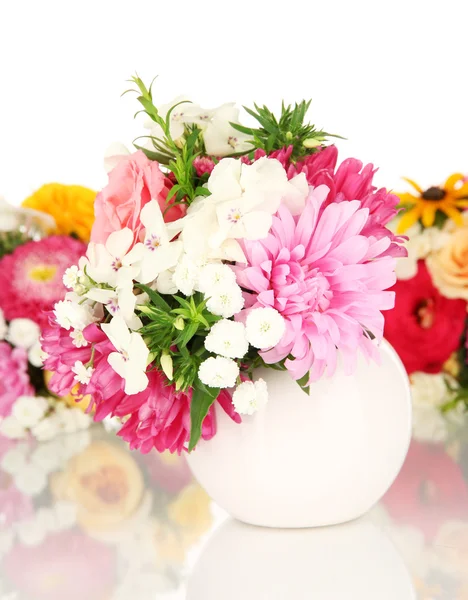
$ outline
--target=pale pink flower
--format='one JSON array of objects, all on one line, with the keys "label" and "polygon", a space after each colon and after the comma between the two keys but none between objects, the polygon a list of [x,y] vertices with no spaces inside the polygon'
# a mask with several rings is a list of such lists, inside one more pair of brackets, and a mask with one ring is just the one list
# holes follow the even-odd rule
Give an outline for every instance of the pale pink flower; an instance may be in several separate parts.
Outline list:
[{"label": "pale pink flower", "polygon": [[184,216],[186,207],[178,204],[169,208],[166,201],[168,192],[172,185],[169,179],[164,175],[156,161],[149,160],[141,150],[121,158],[117,165],[109,174],[109,184],[96,196],[95,207],[95,221],[91,234],[91,242],[104,243],[112,232],[119,231],[126,227],[130,228],[134,233],[134,241],[140,241],[140,234],[143,227],[139,217],[143,208],[152,199],[156,200],[164,214],[167,222],[176,220]]},{"label": "pale pink flower", "polygon": [[293,217],[287,207],[281,206],[273,221],[273,225],[266,239],[244,242],[244,250],[248,263],[247,268],[240,264],[235,267],[238,283],[252,294],[247,294],[246,303],[248,307],[273,306],[286,320],[286,332],[277,346],[260,354],[269,365],[285,360],[285,365],[296,380],[310,371],[311,380],[317,379],[327,370],[329,375],[334,373],[339,352],[348,373],[353,373],[359,348],[368,357],[377,355],[368,332],[378,339],[382,339],[384,319],[381,312],[394,306],[394,293],[384,291],[395,283],[395,259],[383,255],[391,242],[390,238],[375,239],[362,234],[369,217],[369,208],[362,208],[359,200],[328,204],[324,209],[329,191],[326,186],[318,186],[310,194],[303,212],[299,217]]},{"label": "pale pink flower", "polygon": [[30,382],[28,371],[28,360],[27,351],[21,348],[12,348],[7,342],[0,342],[0,417],[5,417],[10,414],[12,406],[18,397],[24,395],[28,396],[35,395],[34,389]]}]

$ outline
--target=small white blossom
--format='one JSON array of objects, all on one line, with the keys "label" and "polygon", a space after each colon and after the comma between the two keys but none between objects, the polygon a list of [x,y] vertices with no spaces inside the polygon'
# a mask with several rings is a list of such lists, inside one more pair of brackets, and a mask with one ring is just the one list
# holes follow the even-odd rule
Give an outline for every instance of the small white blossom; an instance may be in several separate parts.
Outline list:
[{"label": "small white blossom", "polygon": [[82,330],[94,321],[94,317],[93,312],[90,306],[86,304],[79,304],[76,302],[69,300],[63,300],[55,304],[54,311],[56,321],[62,328],[69,330],[72,328]]},{"label": "small white blossom", "polygon": [[84,273],[80,270],[78,266],[74,265],[65,270],[63,277],[63,282],[65,286],[69,289],[75,290],[79,283],[80,278],[84,276]]},{"label": "small white blossom", "polygon": [[4,417],[0,422],[0,433],[6,437],[12,439],[21,439],[26,437],[27,433],[26,429],[19,422],[16,418],[12,416]]},{"label": "small white blossom", "polygon": [[213,325],[209,333],[205,339],[205,348],[210,352],[229,358],[242,358],[248,352],[248,343],[246,338],[245,327],[243,323],[222,319]]},{"label": "small white blossom", "polygon": [[235,361],[227,358],[218,356],[217,358],[211,357],[201,363],[198,373],[200,380],[206,385],[210,387],[221,388],[226,388],[233,387],[239,374],[239,367]]},{"label": "small white blossom", "polygon": [[8,327],[5,319],[3,311],[0,307],[0,341],[4,340],[6,336],[8,331]]},{"label": "small white blossom", "polygon": [[28,361],[34,366],[38,368],[42,368],[45,357],[45,353],[42,348],[39,339],[28,351]]},{"label": "small white blossom", "polygon": [[55,412],[41,420],[36,426],[35,426],[30,430],[37,441],[48,441],[52,439],[62,432],[60,421]]},{"label": "small white blossom", "polygon": [[256,348],[264,350],[276,346],[281,339],[285,331],[285,323],[284,319],[276,309],[269,307],[263,308],[255,308],[249,314],[246,321],[246,332],[249,343]]},{"label": "small white blossom", "polygon": [[108,362],[115,372],[121,376],[125,381],[125,393],[131,395],[136,394],[146,389],[148,382],[148,378],[146,374],[147,361],[149,356],[149,351],[141,335],[135,332],[130,333],[124,320],[120,317],[116,315],[109,324],[102,324],[101,327],[116,349],[116,352],[112,352],[108,357]]},{"label": "small white blossom", "polygon": [[[125,261],[129,255],[134,241],[134,233],[127,227],[111,233],[104,244],[90,242],[85,256],[81,259],[79,264],[80,268],[96,283],[105,283],[112,287],[118,287],[125,283],[130,281],[138,275],[138,269],[132,267]],[[91,281],[89,288],[93,285]]]},{"label": "small white blossom", "polygon": [[83,331],[79,329],[76,329],[72,331],[71,330],[70,337],[72,340],[73,345],[78,348],[84,347],[88,346],[88,342],[84,336]]},{"label": "small white blossom", "polygon": [[60,424],[60,428],[64,433],[71,434],[89,427],[91,423],[91,417],[78,408],[73,408],[69,407],[64,404],[59,404],[56,409],[56,414]]},{"label": "small white blossom", "polygon": [[47,478],[46,473],[31,463],[24,466],[19,472],[14,475],[15,486],[22,492],[28,495],[33,496],[39,495],[45,488],[47,484]]},{"label": "small white blossom", "polygon": [[15,402],[12,408],[12,416],[25,428],[30,428],[39,423],[49,408],[49,404],[45,398],[37,396],[20,396]]},{"label": "small white blossom", "polygon": [[262,378],[255,382],[245,381],[238,386],[234,392],[232,399],[233,404],[235,409],[239,414],[250,415],[254,414],[255,412],[266,405],[268,400],[268,395],[267,384]]},{"label": "small white blossom", "polygon": [[10,321],[7,339],[13,346],[22,348],[27,350],[33,346],[39,340],[40,334],[40,327],[33,321],[26,318],[17,318]]},{"label": "small white blossom", "polygon": [[17,471],[18,472],[26,466],[27,462],[28,447],[26,443],[19,443],[7,451],[2,458],[0,462],[0,465],[3,471],[13,476]]},{"label": "small white blossom", "polygon": [[74,379],[84,385],[88,385],[94,372],[94,368],[90,366],[86,366],[80,361],[76,361],[73,367],[71,367],[71,371],[75,374]]},{"label": "small white blossom", "polygon": [[[14,539],[14,532],[9,529],[2,528],[0,531],[0,561],[8,554],[11,549],[13,545]],[[8,600],[8,597],[2,595],[2,591],[1,582],[0,583],[0,598],[3,600]],[[11,600],[15,600],[12,597]],[[0,525],[1,523],[1,518],[0,519]],[[0,516],[1,517],[1,512]]]},{"label": "small white blossom", "polygon": [[137,243],[123,260],[124,264],[136,268],[139,272],[134,278],[141,283],[147,284],[155,280],[159,274],[176,266],[183,249],[181,241],[171,241],[174,236],[168,229],[157,201],[153,199],[145,205],[140,214],[140,219],[145,228],[145,238],[143,243]]},{"label": "small white blossom", "polygon": [[75,503],[64,501],[58,501],[52,508],[55,529],[59,531],[71,528],[75,525],[77,518],[77,506]]},{"label": "small white blossom", "polygon": [[58,450],[57,445],[53,442],[46,442],[37,445],[30,457],[30,461],[44,472],[49,473],[53,472],[59,469],[61,465],[62,459]]},{"label": "small white blossom", "polygon": [[174,270],[173,281],[177,287],[184,295],[189,296],[193,294],[196,288],[197,283],[200,271],[200,269],[196,262],[191,259],[187,254],[184,254]]},{"label": "small white blossom", "polygon": [[[179,290],[174,281],[174,275],[173,270],[165,270],[159,274],[156,280],[155,286],[156,290],[161,294],[172,295],[176,294]],[[139,305],[143,302],[138,302]]]},{"label": "small white blossom", "polygon": [[236,277],[234,272],[228,265],[221,263],[209,263],[201,268],[199,276],[198,287],[197,285],[198,290],[209,296],[219,293],[219,292],[236,284]]},{"label": "small white blossom", "polygon": [[240,287],[236,284],[232,284],[232,285],[221,290],[209,298],[206,305],[207,309],[213,314],[228,318],[233,316],[241,311],[244,306],[244,298]]}]

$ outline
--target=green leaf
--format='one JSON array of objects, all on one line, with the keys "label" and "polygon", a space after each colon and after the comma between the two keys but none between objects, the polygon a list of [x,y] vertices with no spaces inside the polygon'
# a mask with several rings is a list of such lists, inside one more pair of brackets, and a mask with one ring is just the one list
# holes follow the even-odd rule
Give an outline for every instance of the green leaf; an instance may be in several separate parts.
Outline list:
[{"label": "green leaf", "polygon": [[162,297],[158,292],[152,289],[146,285],[139,283],[135,285],[148,295],[152,303],[159,308],[164,311],[169,312],[171,311],[171,307],[169,305]]},{"label": "green leaf", "polygon": [[297,383],[305,393],[310,394],[310,385],[308,384],[310,376],[308,372],[303,376],[303,377],[298,380],[297,379]]},{"label": "green leaf", "polygon": [[189,447],[189,452],[193,450],[201,437],[201,431],[203,422],[208,413],[209,410],[217,398],[220,392],[220,388],[212,388],[205,386],[198,378],[194,384],[191,403],[191,427]]},{"label": "green leaf", "polygon": [[159,152],[155,152],[139,145],[134,142],[133,144],[136,149],[143,151],[147,158],[151,160],[156,161],[161,164],[167,164],[171,158],[169,155],[165,155]]},{"label": "green leaf", "polygon": [[195,190],[195,196],[204,196],[206,197],[211,195],[211,193],[208,189],[208,188],[202,186],[198,186]]},{"label": "green leaf", "polygon": [[178,347],[185,347],[197,332],[199,327],[199,324],[195,322],[191,322],[185,326],[180,335],[175,342]]}]

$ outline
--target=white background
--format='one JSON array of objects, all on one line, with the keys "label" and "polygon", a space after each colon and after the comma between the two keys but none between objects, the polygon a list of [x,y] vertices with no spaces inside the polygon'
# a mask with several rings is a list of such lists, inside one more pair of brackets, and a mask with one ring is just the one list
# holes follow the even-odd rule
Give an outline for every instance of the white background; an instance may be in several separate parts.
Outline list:
[{"label": "white background", "polygon": [[0,193],[16,204],[44,182],[80,183],[97,189],[107,181],[102,165],[102,156],[110,141],[129,143],[143,131],[141,121],[132,119],[138,105],[130,95],[120,99],[127,78],[136,71],[147,81],[159,73],[156,93],[162,103],[183,92],[208,107],[231,100],[250,105],[255,101],[277,107],[282,98],[291,101],[313,97],[311,119],[323,128],[349,138],[339,143],[342,158],[353,154],[380,167],[376,182],[396,190],[405,188],[399,177],[409,175],[427,185],[441,182],[451,171],[468,171],[467,67],[468,45],[468,0],[318,1],[204,0],[200,1],[116,0],[49,1],[0,0]]}]

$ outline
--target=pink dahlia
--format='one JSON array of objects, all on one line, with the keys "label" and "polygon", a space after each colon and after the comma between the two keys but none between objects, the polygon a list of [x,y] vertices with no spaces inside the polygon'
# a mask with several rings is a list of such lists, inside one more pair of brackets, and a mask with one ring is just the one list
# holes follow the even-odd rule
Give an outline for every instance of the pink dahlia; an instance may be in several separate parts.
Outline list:
[{"label": "pink dahlia", "polygon": [[4,417],[10,414],[12,406],[18,397],[24,395],[35,395],[34,387],[31,385],[28,373],[28,360],[27,353],[24,349],[18,348],[12,348],[7,342],[0,342],[0,417]]},{"label": "pink dahlia", "polygon": [[[324,184],[330,189],[324,207],[333,202],[359,200],[362,208],[367,208],[369,212],[367,221],[362,231],[363,235],[372,236],[378,239],[389,237],[391,242],[384,251],[385,255],[397,257],[406,256],[406,249],[401,245],[407,238],[395,235],[386,226],[398,213],[399,198],[395,195],[388,192],[385,188],[377,189],[373,184],[373,180],[376,170],[372,164],[364,166],[362,162],[354,158],[345,159],[337,169],[338,151],[334,145],[325,148],[296,162],[291,161],[292,146],[271,153],[268,157],[278,159],[285,169],[290,179],[300,173],[304,173],[309,184],[314,187]],[[266,153],[257,151],[255,159],[259,158]]]},{"label": "pink dahlia", "polygon": [[[111,367],[108,362],[108,355],[116,350],[111,342],[96,324],[89,325],[83,332],[84,337],[89,341],[89,346],[80,349],[74,347],[66,331],[60,328],[51,317],[49,326],[44,332],[42,345],[48,357],[45,362],[45,368],[55,372],[49,383],[50,390],[59,395],[67,395],[76,385],[71,368],[78,359],[85,364],[91,359],[92,351],[94,371],[89,384],[76,386],[74,393],[79,397],[90,395],[92,399],[91,407],[95,409],[94,419],[99,422],[109,415],[128,419],[118,434],[129,443],[132,449],[137,448],[144,452],[148,452],[154,447],[161,452],[165,450],[181,453],[188,443],[190,434],[190,416],[191,394],[176,391],[161,374],[152,367],[147,373],[149,381],[148,387],[142,392],[129,396],[124,392],[125,382]],[[212,406],[202,425],[202,439],[210,439],[216,432],[216,424],[214,408]],[[222,393],[218,399],[219,404],[237,422],[241,420],[234,410],[228,393]]]},{"label": "pink dahlia", "polygon": [[247,268],[239,264],[235,268],[239,284],[248,291],[246,305],[250,307],[273,307],[284,317],[286,324],[285,334],[277,346],[260,354],[267,364],[272,364],[285,360],[285,366],[297,380],[310,371],[311,380],[318,379],[327,369],[330,376],[334,371],[339,351],[348,374],[353,371],[359,348],[367,356],[377,356],[370,335],[382,340],[384,321],[381,311],[393,308],[394,294],[385,290],[395,283],[395,259],[383,255],[392,241],[387,237],[376,239],[362,234],[369,217],[369,208],[362,208],[359,200],[326,204],[329,191],[326,186],[320,186],[311,191],[303,213],[295,218],[285,206],[280,207],[269,234],[265,239],[245,242],[244,250],[247,260]]},{"label": "pink dahlia", "polygon": [[11,320],[15,318],[28,318],[38,323],[41,327],[47,324],[47,316],[44,311],[51,310],[54,304],[63,298],[66,291],[62,281],[65,270],[70,266],[77,263],[79,259],[86,251],[86,247],[82,242],[66,236],[53,236],[37,241],[32,241],[20,246],[11,254],[4,257],[0,262],[0,307],[4,312],[6,320]]}]

